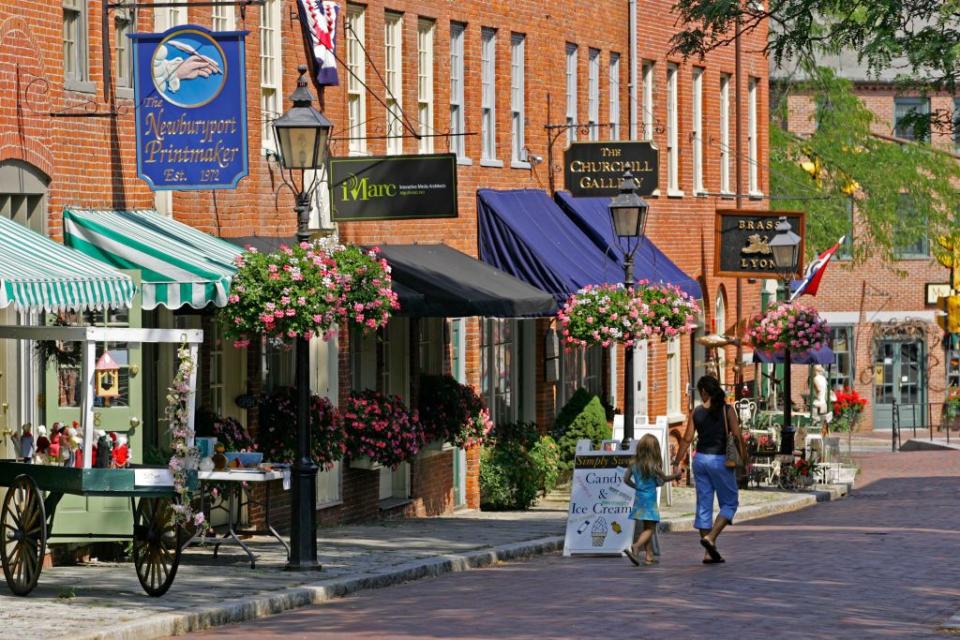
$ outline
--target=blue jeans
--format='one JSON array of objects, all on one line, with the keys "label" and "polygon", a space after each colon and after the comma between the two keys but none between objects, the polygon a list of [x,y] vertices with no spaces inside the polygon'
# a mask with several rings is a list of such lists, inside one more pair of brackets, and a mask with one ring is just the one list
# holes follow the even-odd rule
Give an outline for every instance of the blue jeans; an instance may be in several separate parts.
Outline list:
[{"label": "blue jeans", "polygon": [[725,517],[731,524],[738,507],[738,490],[734,469],[725,467],[725,455],[696,453],[693,460],[693,471],[696,489],[696,515],[694,527],[703,530],[711,529],[713,525],[713,511],[714,495],[716,495],[720,508],[719,515]]}]

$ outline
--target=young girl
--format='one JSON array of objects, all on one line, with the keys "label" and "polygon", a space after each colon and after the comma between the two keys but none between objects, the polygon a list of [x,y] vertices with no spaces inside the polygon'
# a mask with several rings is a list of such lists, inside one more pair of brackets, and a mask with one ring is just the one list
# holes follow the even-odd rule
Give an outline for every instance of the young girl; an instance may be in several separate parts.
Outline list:
[{"label": "young girl", "polygon": [[657,488],[665,482],[678,479],[681,474],[664,475],[662,467],[660,444],[654,435],[648,434],[641,438],[637,445],[634,460],[625,473],[623,482],[635,490],[634,504],[628,517],[642,524],[642,530],[635,526],[633,545],[623,552],[635,565],[639,566],[639,552],[642,547],[645,552],[644,565],[656,564],[653,552],[652,538],[660,519],[657,497]]}]

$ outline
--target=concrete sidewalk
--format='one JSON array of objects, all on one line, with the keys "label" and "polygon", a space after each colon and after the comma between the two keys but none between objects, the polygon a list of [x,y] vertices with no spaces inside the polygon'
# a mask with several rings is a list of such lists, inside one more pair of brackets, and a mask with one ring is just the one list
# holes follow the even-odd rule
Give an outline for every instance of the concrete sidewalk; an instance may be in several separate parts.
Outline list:
[{"label": "concrete sidewalk", "polygon": [[[317,540],[323,571],[308,573],[283,572],[285,558],[281,547],[259,538],[248,541],[258,558],[256,569],[250,569],[246,556],[236,547],[221,547],[218,560],[213,559],[211,549],[194,547],[185,552],[175,583],[166,596],[154,599],[143,594],[130,563],[99,563],[43,570],[37,589],[27,598],[13,597],[0,585],[0,638],[37,640],[68,637],[77,640],[147,640],[262,616],[339,597],[352,592],[559,550],[562,546],[568,497],[559,491],[528,512],[462,512],[452,516],[321,529]],[[792,493],[753,490],[742,492],[739,521],[800,509],[845,494],[844,486],[818,492]],[[675,488],[673,505],[662,509],[663,529],[675,531],[691,529],[694,506],[693,489]]]}]

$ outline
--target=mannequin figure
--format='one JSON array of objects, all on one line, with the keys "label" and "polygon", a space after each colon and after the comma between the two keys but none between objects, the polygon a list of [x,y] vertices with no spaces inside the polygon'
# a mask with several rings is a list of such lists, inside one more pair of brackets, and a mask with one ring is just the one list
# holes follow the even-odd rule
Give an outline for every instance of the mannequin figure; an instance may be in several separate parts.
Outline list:
[{"label": "mannequin figure", "polygon": [[45,425],[39,425],[37,428],[37,433],[35,457],[35,462],[39,464],[47,464],[48,460],[50,445],[50,441],[47,435],[47,431]]},{"label": "mannequin figure", "polygon": [[820,423],[822,435],[826,435],[829,430],[829,424],[832,420],[832,405],[829,400],[829,386],[827,381],[825,369],[820,365],[816,365],[814,369],[813,387],[814,385],[813,417],[816,422]]},{"label": "mannequin figure", "polygon": [[16,455],[17,459],[24,462],[31,463],[33,459],[35,449],[34,440],[32,433],[32,425],[29,423],[24,423],[19,432],[11,435],[16,448]]}]

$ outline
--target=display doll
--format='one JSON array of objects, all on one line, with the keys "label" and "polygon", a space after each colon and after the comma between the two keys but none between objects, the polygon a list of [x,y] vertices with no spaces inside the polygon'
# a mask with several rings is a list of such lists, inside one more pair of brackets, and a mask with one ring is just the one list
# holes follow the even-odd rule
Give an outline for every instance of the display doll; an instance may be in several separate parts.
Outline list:
[{"label": "display doll", "polygon": [[97,431],[97,441],[94,450],[93,459],[95,468],[110,468],[112,463],[112,440],[107,436],[106,431]]},{"label": "display doll", "polygon": [[61,441],[62,423],[58,422],[54,422],[51,428],[49,442],[50,440],[48,455],[49,462],[56,465],[61,463]]},{"label": "display doll", "polygon": [[112,451],[113,466],[116,468],[124,468],[128,465],[129,459],[129,451],[127,437],[123,435],[119,435]]},{"label": "display doll", "polygon": [[37,430],[36,448],[35,457],[35,462],[39,464],[48,464],[50,451],[50,441],[47,435],[47,431],[45,425],[38,425]]},{"label": "display doll", "polygon": [[32,432],[32,425],[29,423],[24,423],[19,432],[10,435],[13,441],[16,449],[16,454],[17,460],[29,463],[32,462],[35,450],[34,438]]}]

